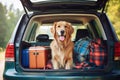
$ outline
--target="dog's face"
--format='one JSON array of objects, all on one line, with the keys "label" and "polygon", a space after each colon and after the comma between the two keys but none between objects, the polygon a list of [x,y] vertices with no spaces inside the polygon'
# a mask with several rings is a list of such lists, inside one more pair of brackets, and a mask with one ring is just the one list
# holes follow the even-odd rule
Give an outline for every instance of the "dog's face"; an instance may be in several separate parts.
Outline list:
[{"label": "dog's face", "polygon": [[72,34],[74,30],[71,24],[71,23],[64,21],[60,21],[58,22],[54,22],[54,24],[52,28],[51,27],[51,31],[54,35],[54,38],[58,38],[58,40],[63,41],[72,36],[70,35]]}]

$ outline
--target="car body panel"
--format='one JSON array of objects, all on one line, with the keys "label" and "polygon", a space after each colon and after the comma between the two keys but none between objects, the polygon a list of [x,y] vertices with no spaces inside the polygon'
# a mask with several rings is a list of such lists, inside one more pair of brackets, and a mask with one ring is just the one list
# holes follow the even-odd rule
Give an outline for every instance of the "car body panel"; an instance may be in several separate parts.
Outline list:
[{"label": "car body panel", "polygon": [[119,80],[120,78],[120,69],[119,71],[115,71],[108,73],[100,73],[102,74],[98,73],[100,74],[93,73],[89,74],[91,73],[85,74],[81,74],[78,72],[69,73],[71,72],[65,72],[61,74],[61,72],[38,72],[40,73],[36,72],[18,72],[12,67],[16,67],[15,66],[13,62],[6,62],[5,66],[6,64],[6,67],[4,67],[9,69],[5,71],[4,76],[4,80],[22,80],[20,79],[27,80],[62,80],[60,79],[65,80]]}]

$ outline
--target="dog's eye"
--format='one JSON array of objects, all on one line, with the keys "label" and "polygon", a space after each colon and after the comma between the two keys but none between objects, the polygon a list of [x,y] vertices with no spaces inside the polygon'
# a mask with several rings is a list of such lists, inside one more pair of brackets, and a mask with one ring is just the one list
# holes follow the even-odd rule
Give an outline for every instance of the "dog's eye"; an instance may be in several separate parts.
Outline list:
[{"label": "dog's eye", "polygon": [[64,27],[67,28],[67,26]]},{"label": "dog's eye", "polygon": [[57,27],[60,28],[60,26]]}]

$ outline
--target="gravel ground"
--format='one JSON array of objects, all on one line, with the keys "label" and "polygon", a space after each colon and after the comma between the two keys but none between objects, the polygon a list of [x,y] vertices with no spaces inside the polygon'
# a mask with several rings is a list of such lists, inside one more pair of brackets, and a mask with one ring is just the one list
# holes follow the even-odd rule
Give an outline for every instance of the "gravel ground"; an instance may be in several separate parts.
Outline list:
[{"label": "gravel ground", "polygon": [[2,73],[3,75],[4,65],[4,60],[0,60],[0,80],[3,80],[3,76]]},{"label": "gravel ground", "polygon": [[3,80],[3,76],[4,64],[4,52],[0,52],[0,80]]}]

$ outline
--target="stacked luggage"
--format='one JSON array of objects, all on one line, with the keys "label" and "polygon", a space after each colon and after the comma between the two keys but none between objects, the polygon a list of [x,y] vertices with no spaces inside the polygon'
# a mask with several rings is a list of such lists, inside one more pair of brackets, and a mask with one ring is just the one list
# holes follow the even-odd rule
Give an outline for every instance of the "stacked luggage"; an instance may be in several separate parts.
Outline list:
[{"label": "stacked luggage", "polygon": [[46,46],[42,47],[44,46],[34,46],[32,47],[27,48],[29,49],[24,49],[23,48],[22,53],[21,57],[22,55],[21,61],[22,65],[24,68],[37,69],[45,69],[48,61],[50,58],[50,50],[51,52],[50,47]]},{"label": "stacked luggage", "polygon": [[79,39],[75,44],[74,51],[75,58],[74,56],[74,61],[76,65],[75,68],[80,69],[87,69],[85,68],[91,69],[96,68],[100,67],[98,68],[103,68],[105,65],[107,61],[106,58],[107,60],[107,54],[106,47],[103,42],[100,38],[92,39],[90,39],[87,37]]}]

